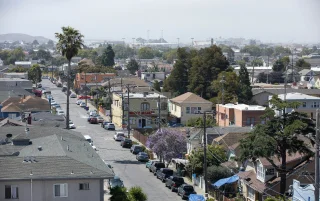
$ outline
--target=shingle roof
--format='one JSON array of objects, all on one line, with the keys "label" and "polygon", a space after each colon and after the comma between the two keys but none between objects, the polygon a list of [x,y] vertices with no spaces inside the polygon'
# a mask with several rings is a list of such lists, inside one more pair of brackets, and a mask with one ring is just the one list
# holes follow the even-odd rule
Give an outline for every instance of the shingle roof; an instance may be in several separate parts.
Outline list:
[{"label": "shingle roof", "polygon": [[228,150],[232,146],[237,143],[246,136],[247,131],[245,132],[233,132],[225,133],[224,135],[220,136],[213,140],[213,143],[217,143],[221,145],[225,150]]},{"label": "shingle roof", "polygon": [[0,127],[7,126],[25,126],[25,123],[23,122],[12,119],[7,118],[1,121],[0,122]]},{"label": "shingle roof", "polygon": [[44,99],[37,97],[31,96],[27,96],[24,98],[11,97],[4,101],[3,103],[3,107],[1,110],[1,112],[12,112],[31,111],[48,111],[50,110],[50,106],[48,101]]},{"label": "shingle roof", "polygon": [[[122,78],[122,84],[124,85],[131,84],[132,86],[143,87],[149,87],[149,84],[142,80],[137,77],[125,77],[127,78]],[[121,86],[121,78],[115,78],[110,80],[110,86],[113,87],[117,86]],[[109,81],[106,82],[101,85],[104,87],[108,87],[108,83]]]},{"label": "shingle roof", "polygon": [[304,76],[310,72],[312,70],[308,69],[304,69],[300,71],[299,70],[299,74],[303,76]]},{"label": "shingle roof", "polygon": [[[19,146],[8,144],[0,145],[0,174],[0,180],[9,179],[27,179],[31,178],[36,179],[48,179],[53,178],[57,179],[80,178],[111,178],[115,175],[105,164],[80,133],[63,129],[51,127],[31,127],[27,136],[26,136],[24,127],[4,127],[0,129],[0,139],[4,139],[7,133],[13,134],[13,140],[21,137],[28,138],[32,141],[32,145],[23,146]],[[23,162],[27,158],[35,160],[32,162]],[[43,147],[41,151],[37,150],[39,146]]]},{"label": "shingle roof", "polygon": [[199,96],[193,93],[189,92],[186,93],[172,99],[170,99],[170,101],[178,103],[209,103],[213,104],[210,101],[206,100]]}]

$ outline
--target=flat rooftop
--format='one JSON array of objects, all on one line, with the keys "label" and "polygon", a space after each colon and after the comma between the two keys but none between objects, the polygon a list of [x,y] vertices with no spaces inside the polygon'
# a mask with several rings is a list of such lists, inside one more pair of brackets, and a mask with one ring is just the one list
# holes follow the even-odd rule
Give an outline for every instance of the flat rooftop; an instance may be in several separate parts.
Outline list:
[{"label": "flat rooftop", "polygon": [[238,104],[234,104],[228,103],[230,104],[226,104],[224,105],[220,104],[218,105],[223,107],[230,108],[241,110],[259,111],[263,111],[267,108],[259,105],[254,105]]},{"label": "flat rooftop", "polygon": [[[317,97],[309,95],[304,94],[302,93],[294,92],[292,93],[287,93],[286,96],[286,100],[307,100],[305,99],[312,100],[320,100],[320,97]],[[279,94],[278,97],[279,98],[283,100],[284,98],[284,94]],[[269,96],[269,99],[273,97],[271,96]]]},{"label": "flat rooftop", "polygon": [[[132,98],[154,98],[152,99],[157,98],[160,96],[160,98],[167,98],[166,96],[156,93],[149,93],[146,95],[145,95],[142,93],[129,93],[129,97]],[[124,93],[124,97],[127,97],[127,93]]]}]

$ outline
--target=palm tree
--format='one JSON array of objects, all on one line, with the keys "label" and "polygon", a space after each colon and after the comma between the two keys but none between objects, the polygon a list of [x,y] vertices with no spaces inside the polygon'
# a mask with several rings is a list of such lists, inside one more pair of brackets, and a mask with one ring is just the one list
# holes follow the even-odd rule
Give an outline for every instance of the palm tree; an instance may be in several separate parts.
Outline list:
[{"label": "palm tree", "polygon": [[83,42],[83,38],[84,36],[77,30],[73,28],[68,26],[69,27],[62,27],[62,33],[55,33],[55,37],[59,40],[56,46],[58,51],[63,55],[61,56],[65,56],[68,61],[67,78],[67,101],[66,120],[66,128],[69,129],[69,105],[70,85],[70,77],[71,59],[78,54],[79,49],[80,49],[84,46]]}]

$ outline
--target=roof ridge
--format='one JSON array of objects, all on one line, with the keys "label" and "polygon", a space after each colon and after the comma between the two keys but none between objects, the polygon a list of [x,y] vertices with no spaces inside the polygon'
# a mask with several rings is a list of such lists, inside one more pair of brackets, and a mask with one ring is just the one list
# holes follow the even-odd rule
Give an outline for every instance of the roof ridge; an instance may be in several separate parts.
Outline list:
[{"label": "roof ridge", "polygon": [[66,157],[68,157],[67,153],[63,147],[63,145],[61,143],[61,137],[63,140],[63,136],[61,136],[60,140],[57,134],[52,134],[58,139],[56,140],[60,143],[57,143],[62,147],[60,147],[63,151],[64,152]]}]

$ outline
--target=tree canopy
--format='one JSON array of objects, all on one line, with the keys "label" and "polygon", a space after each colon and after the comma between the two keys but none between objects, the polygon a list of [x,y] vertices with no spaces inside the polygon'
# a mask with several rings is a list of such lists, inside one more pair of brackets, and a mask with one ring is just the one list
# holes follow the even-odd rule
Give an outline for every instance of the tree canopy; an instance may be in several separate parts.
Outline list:
[{"label": "tree canopy", "polygon": [[129,70],[131,74],[135,74],[135,72],[139,70],[139,66],[138,62],[134,59],[130,59],[130,60],[127,65],[126,68],[127,66],[127,70]]},{"label": "tree canopy", "polygon": [[311,68],[311,64],[307,62],[303,59],[300,59],[296,61],[296,67],[300,68],[299,69],[299,70],[306,69],[310,69]]},{"label": "tree canopy", "polygon": [[239,82],[238,93],[238,102],[240,103],[249,104],[253,96],[252,91],[251,83],[250,81],[249,74],[246,67],[244,65],[240,65],[239,78]]},{"label": "tree canopy", "polygon": [[111,45],[109,44],[105,49],[99,59],[101,65],[109,67],[113,67],[115,63],[114,61],[115,55],[115,54]]},{"label": "tree canopy", "polygon": [[262,50],[259,46],[253,45],[248,45],[244,47],[240,50],[243,53],[248,53],[252,56],[253,56],[257,57],[262,55]]},{"label": "tree canopy", "polygon": [[14,72],[19,73],[26,72],[29,70],[26,68],[24,68],[20,66],[15,67],[7,70],[9,71],[7,72]]},{"label": "tree canopy", "polygon": [[[291,113],[283,112],[288,108],[297,108],[300,104],[296,102],[289,102],[283,101],[274,95],[270,101],[271,107],[266,110],[266,114],[263,118],[268,119],[264,125],[262,124],[258,125],[248,136],[240,141],[240,159],[243,161],[250,159],[254,160],[260,157],[266,158],[279,173],[281,178],[280,189],[281,194],[285,194],[286,182],[286,174],[288,173],[288,169],[286,165],[287,161],[287,154],[293,154],[298,153],[302,154],[304,158],[309,158],[314,154],[310,149],[310,144],[301,137],[306,136],[310,133],[314,136],[315,135],[314,122],[303,113],[292,111]],[[277,165],[276,160],[281,161],[281,165]],[[281,115],[276,115],[275,111]]]},{"label": "tree canopy", "polygon": [[[235,72],[221,72],[218,76],[218,78],[212,82],[212,87],[214,91],[218,94],[216,98],[216,103],[221,103],[223,97],[224,101],[224,104],[229,103],[234,103],[238,102],[238,98],[239,84],[239,78]],[[224,91],[224,95],[223,95],[223,91]]]},{"label": "tree canopy", "polygon": [[10,50],[0,50],[0,59],[3,60],[4,64],[4,65],[8,65],[13,64],[17,61],[23,61],[25,58],[25,54],[21,47]]},{"label": "tree canopy", "polygon": [[160,83],[159,84],[158,80],[155,80],[153,84],[153,88],[158,91],[161,92]]},{"label": "tree canopy", "polygon": [[283,57],[275,61],[275,63],[273,65],[273,71],[278,72],[283,72],[287,69],[286,68],[290,61],[289,57]]},{"label": "tree canopy", "polygon": [[163,59],[167,61],[169,63],[173,63],[174,60],[178,58],[178,53],[177,49],[172,49],[168,51],[163,54]]},{"label": "tree canopy", "polygon": [[134,56],[134,49],[128,46],[122,45],[123,44],[118,44],[114,46],[113,45],[113,49],[115,53],[115,58],[118,59],[126,59]]},{"label": "tree canopy", "polygon": [[38,64],[34,64],[28,71],[28,80],[31,80],[33,84],[36,84],[42,81],[42,72],[39,65]]},{"label": "tree canopy", "polygon": [[138,57],[141,59],[153,59],[155,57],[153,49],[150,47],[143,47],[139,49],[138,53]]}]

